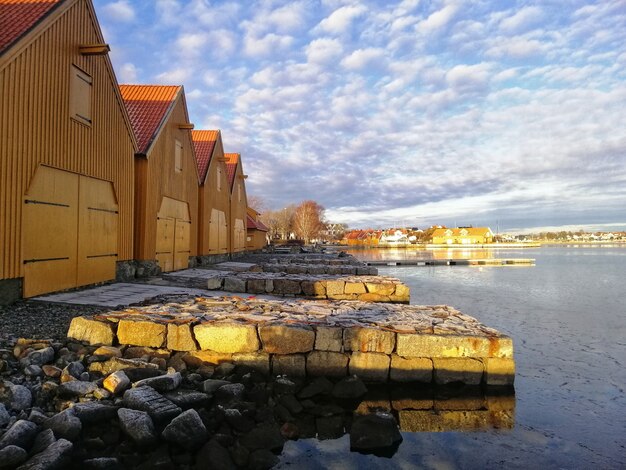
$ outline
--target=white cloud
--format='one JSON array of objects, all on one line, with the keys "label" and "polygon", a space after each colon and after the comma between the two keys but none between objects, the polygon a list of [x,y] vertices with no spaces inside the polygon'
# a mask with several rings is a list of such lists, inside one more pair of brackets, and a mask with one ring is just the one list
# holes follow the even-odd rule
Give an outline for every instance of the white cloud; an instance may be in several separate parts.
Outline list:
[{"label": "white cloud", "polygon": [[485,51],[486,56],[498,58],[509,57],[517,59],[521,59],[533,56],[542,53],[546,46],[537,40],[517,36],[512,38],[498,37],[492,40],[493,45]]},{"label": "white cloud", "polygon": [[289,36],[279,35],[272,33],[270,33],[262,37],[246,36],[244,40],[244,53],[248,56],[257,58],[267,56],[272,53],[289,48],[293,42],[293,37]]},{"label": "white cloud", "polygon": [[132,6],[125,0],[120,0],[116,2],[110,3],[103,8],[104,13],[111,18],[116,21],[125,22],[132,22],[135,18],[135,12]]},{"label": "white cloud", "polygon": [[132,63],[124,63],[119,69],[119,79],[120,83],[130,83],[130,84],[138,82],[138,73],[139,71],[136,66]]},{"label": "white cloud", "polygon": [[354,6],[344,6],[335,10],[332,14],[325,18],[318,24],[317,28],[325,32],[337,34],[344,34],[351,26],[353,21],[357,18],[361,16],[366,12],[366,8],[362,5]]},{"label": "white cloud", "polygon": [[484,63],[473,65],[458,65],[449,70],[446,74],[446,80],[452,88],[462,91],[469,91],[484,88],[488,82],[491,65]]},{"label": "white cloud", "polygon": [[342,44],[338,39],[324,38],[314,40],[308,44],[305,50],[308,62],[320,64],[328,63],[334,60],[342,54],[343,50]]},{"label": "white cloud", "polygon": [[538,6],[528,6],[530,7],[525,7],[516,12],[511,16],[504,18],[500,23],[500,28],[503,32],[510,33],[518,33],[527,29],[528,27],[537,23],[543,18],[543,11]]},{"label": "white cloud", "polygon": [[155,78],[156,78],[157,82],[162,84],[179,85],[184,84],[191,74],[191,70],[187,67],[182,67],[173,69],[157,74]]},{"label": "white cloud", "polygon": [[367,49],[359,49],[355,51],[341,61],[342,66],[351,70],[357,70],[376,65],[381,65],[379,64],[385,60],[385,53],[384,49],[378,48],[369,48]]},{"label": "white cloud", "polygon": [[433,13],[426,19],[420,22],[417,26],[417,31],[427,34],[433,33],[447,25],[453,18],[457,12],[459,6],[455,5],[448,5],[443,8]]}]

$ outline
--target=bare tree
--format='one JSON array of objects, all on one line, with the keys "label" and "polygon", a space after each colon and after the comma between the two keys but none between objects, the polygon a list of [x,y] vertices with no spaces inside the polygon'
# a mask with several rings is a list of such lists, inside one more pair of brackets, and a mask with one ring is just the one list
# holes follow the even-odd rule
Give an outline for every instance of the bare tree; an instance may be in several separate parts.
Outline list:
[{"label": "bare tree", "polygon": [[308,244],[313,239],[317,238],[324,227],[323,215],[325,209],[314,201],[308,200],[303,202],[296,208],[293,219],[293,224],[294,230],[297,236],[302,239]]},{"label": "bare tree", "polygon": [[265,201],[261,196],[253,195],[248,195],[247,198],[247,205],[251,208],[262,214],[267,211],[267,205]]}]

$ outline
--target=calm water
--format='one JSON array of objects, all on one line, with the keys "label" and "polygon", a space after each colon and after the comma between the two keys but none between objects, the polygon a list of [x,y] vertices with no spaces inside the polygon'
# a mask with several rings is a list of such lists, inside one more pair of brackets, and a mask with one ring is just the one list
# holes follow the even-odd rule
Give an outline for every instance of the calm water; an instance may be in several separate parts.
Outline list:
[{"label": "calm water", "polygon": [[433,468],[442,469],[477,468],[626,468],[626,296],[626,246],[558,247],[473,252],[414,252],[401,250],[355,251],[355,255],[363,259],[393,259],[435,257],[507,257],[536,258],[536,267],[468,267],[464,266],[410,267],[385,267],[379,269],[380,274],[398,277],[410,286],[413,304],[449,304],[508,334],[514,339],[517,370],[515,388],[515,423],[512,429],[491,429],[468,432],[403,432],[404,440],[393,457],[385,458],[349,452],[349,437],[322,441],[308,439],[287,443],[281,459],[281,468],[335,469],[394,468]]}]

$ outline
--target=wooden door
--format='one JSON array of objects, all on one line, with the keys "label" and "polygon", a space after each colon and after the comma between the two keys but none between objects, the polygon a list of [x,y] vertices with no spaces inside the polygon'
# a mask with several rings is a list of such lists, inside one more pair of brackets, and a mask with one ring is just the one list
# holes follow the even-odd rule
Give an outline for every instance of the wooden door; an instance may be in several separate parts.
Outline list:
[{"label": "wooden door", "polygon": [[86,285],[114,279],[116,274],[118,223],[118,208],[113,183],[84,176],[79,176],[78,238],[77,273],[77,286]]},{"label": "wooden door", "polygon": [[158,215],[157,226],[156,249],[156,257],[162,271],[165,272],[187,268],[190,254],[191,226],[188,203],[172,199],[164,196]]},{"label": "wooden door", "polygon": [[174,267],[174,246],[175,224],[175,218],[159,215],[157,222],[156,253],[157,261],[163,272],[173,271]]},{"label": "wooden door", "polygon": [[38,168],[25,195],[23,202],[22,235],[22,256],[24,271],[24,280],[23,293],[24,297],[30,297],[44,293],[71,288],[76,285],[77,265],[76,261],[79,175],[43,166]]},{"label": "wooden door", "polygon": [[174,270],[187,269],[189,266],[190,246],[191,222],[187,220],[175,219],[175,231],[174,254]]},{"label": "wooden door", "polygon": [[228,227],[226,219],[226,215],[223,211],[219,211],[218,218],[219,233],[218,240],[218,249],[220,253],[228,253]]},{"label": "wooden door", "polygon": [[214,253],[218,252],[220,245],[219,246],[220,226],[220,211],[212,207],[209,224],[209,238],[208,242],[209,246],[209,253]]}]

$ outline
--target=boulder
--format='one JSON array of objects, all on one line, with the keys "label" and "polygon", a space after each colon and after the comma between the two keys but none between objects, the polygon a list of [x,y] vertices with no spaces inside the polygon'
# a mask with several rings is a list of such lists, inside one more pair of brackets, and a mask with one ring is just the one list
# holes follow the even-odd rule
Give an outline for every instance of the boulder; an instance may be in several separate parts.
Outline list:
[{"label": "boulder", "polygon": [[38,428],[36,424],[26,420],[18,420],[6,431],[0,440],[0,449],[13,445],[25,449],[29,449],[35,439],[38,432]]},{"label": "boulder", "polygon": [[117,407],[106,404],[93,401],[88,402],[78,403],[73,406],[74,413],[80,420],[82,424],[92,424],[109,420],[115,418],[117,411]]},{"label": "boulder", "polygon": [[156,443],[158,439],[153,422],[147,412],[125,408],[120,408],[117,412],[121,430],[135,442],[139,447],[147,447]]},{"label": "boulder", "polygon": [[251,450],[264,449],[275,451],[282,451],[284,443],[284,439],[278,426],[274,424],[267,423],[260,425],[241,437],[240,441],[242,445]]},{"label": "boulder", "polygon": [[126,374],[122,369],[118,371],[114,372],[107,377],[106,378],[103,383],[103,387],[110,392],[114,394],[119,394],[121,393],[130,387],[130,380]]},{"label": "boulder", "polygon": [[14,445],[8,445],[0,450],[0,469],[4,469],[15,468],[23,462],[28,458],[28,453],[22,448],[18,446]]},{"label": "boulder", "polygon": [[80,419],[76,416],[73,408],[69,408],[51,417],[44,422],[44,427],[53,431],[55,436],[59,439],[63,438],[69,441],[75,441],[79,437],[82,430],[82,424]]},{"label": "boulder", "polygon": [[66,382],[61,384],[57,389],[57,395],[61,398],[72,398],[81,397],[87,395],[96,391],[99,387],[93,382],[87,382],[76,380],[77,381]]},{"label": "boulder", "polygon": [[114,334],[113,327],[111,324],[94,320],[88,317],[74,317],[71,322],[67,335],[67,337],[79,341],[86,342],[92,345],[112,345],[114,340]]},{"label": "boulder", "polygon": [[69,455],[73,448],[73,444],[65,439],[59,439],[42,452],[35,455],[19,468],[19,470],[50,470],[62,468],[67,468],[67,463],[69,463],[70,455]]},{"label": "boulder", "polygon": [[133,387],[149,386],[158,391],[159,392],[166,392],[174,390],[179,387],[182,381],[182,377],[180,372],[176,372],[172,374],[161,375],[156,377],[148,378],[138,381],[133,384]]},{"label": "boulder", "polygon": [[192,408],[182,413],[171,421],[163,431],[162,436],[165,440],[176,444],[187,449],[194,449],[199,447],[207,440],[207,430],[197,411]]},{"label": "boulder", "polygon": [[182,409],[161,395],[155,390],[147,385],[143,387],[135,388],[128,390],[124,393],[122,402],[125,407],[133,409],[147,412],[154,421],[159,422],[166,422],[171,420],[182,413]]},{"label": "boulder", "polygon": [[336,398],[353,399],[363,397],[367,392],[367,388],[361,379],[355,376],[349,376],[342,379],[334,385],[331,395]]},{"label": "boulder", "polygon": [[397,444],[402,441],[402,437],[395,419],[391,413],[378,412],[371,414],[355,416],[350,431],[350,444],[351,450],[366,452],[373,452],[391,449]]}]

